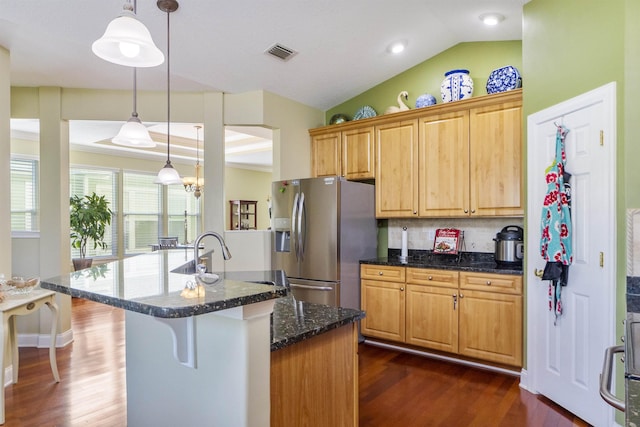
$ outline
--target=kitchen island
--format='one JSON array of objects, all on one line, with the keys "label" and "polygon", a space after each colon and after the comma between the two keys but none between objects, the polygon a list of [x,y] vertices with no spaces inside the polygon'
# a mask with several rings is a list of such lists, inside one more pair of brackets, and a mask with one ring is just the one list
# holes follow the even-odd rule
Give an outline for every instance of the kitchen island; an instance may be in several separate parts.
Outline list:
[{"label": "kitchen island", "polygon": [[215,283],[204,285],[204,293],[190,299],[180,294],[195,281],[194,275],[175,273],[192,260],[192,251],[170,250],[129,258],[68,275],[43,280],[41,287],[125,309],[128,426],[168,425],[269,426],[273,408],[297,403],[279,399],[277,406],[270,401],[272,377],[283,373],[283,369],[271,371],[271,352],[284,355],[303,341],[310,343],[344,330],[349,331],[347,342],[355,343],[354,322],[362,317],[362,312],[300,303],[287,296],[287,278],[279,271],[230,273],[222,274]]}]

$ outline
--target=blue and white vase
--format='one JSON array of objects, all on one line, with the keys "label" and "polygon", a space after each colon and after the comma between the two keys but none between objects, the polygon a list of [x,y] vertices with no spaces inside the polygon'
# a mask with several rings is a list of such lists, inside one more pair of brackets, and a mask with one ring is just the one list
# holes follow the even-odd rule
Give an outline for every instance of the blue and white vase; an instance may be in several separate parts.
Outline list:
[{"label": "blue and white vase", "polygon": [[460,69],[452,70],[445,73],[445,78],[441,85],[441,94],[443,102],[450,102],[470,98],[473,92],[473,81],[470,76],[468,70]]}]

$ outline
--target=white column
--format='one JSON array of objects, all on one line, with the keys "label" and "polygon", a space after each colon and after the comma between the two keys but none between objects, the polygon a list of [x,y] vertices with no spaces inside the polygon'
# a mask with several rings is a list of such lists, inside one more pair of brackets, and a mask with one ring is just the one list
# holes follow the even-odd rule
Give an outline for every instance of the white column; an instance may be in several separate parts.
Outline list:
[{"label": "white column", "polygon": [[[10,55],[8,50],[0,46],[0,166],[0,193],[5,201],[9,201],[10,189],[10,81]],[[0,242],[3,242],[0,248],[0,272],[10,278],[12,263],[11,229],[10,212],[10,203],[2,203],[0,206]]]}]

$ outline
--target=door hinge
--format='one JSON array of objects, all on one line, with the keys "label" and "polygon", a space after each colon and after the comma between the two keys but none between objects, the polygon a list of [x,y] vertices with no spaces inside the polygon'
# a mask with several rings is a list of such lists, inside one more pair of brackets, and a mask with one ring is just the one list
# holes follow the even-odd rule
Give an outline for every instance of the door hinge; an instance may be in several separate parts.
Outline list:
[{"label": "door hinge", "polygon": [[601,268],[604,268],[604,254],[605,253],[601,252],[599,254],[599,263]]},{"label": "door hinge", "polygon": [[604,146],[604,131],[602,130],[600,130],[600,146]]}]

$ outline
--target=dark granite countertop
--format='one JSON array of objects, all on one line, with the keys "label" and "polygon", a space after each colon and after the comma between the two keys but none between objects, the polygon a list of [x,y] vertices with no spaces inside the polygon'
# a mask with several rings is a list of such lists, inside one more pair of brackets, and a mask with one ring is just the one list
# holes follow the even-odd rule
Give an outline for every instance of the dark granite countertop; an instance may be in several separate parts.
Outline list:
[{"label": "dark granite countertop", "polygon": [[205,295],[197,298],[184,298],[180,292],[190,283],[195,282],[194,275],[173,273],[173,270],[191,261],[193,257],[193,251],[178,250],[158,251],[108,263],[70,274],[41,280],[41,287],[62,293],[161,318],[172,318],[187,317],[254,303],[285,296],[287,292],[285,275],[277,272],[234,273],[220,274],[220,279],[214,283],[205,285]]},{"label": "dark granite countertop", "polygon": [[627,292],[626,290],[627,313],[640,313],[640,277],[632,276],[627,276]]},{"label": "dark granite countertop", "polygon": [[364,318],[364,312],[354,309],[335,307],[298,301],[291,296],[276,300],[272,317],[271,351],[277,350],[331,330],[354,322]]},{"label": "dark granite countertop", "polygon": [[187,283],[194,280],[193,275],[170,272],[191,261],[193,251],[175,250],[163,250],[105,264],[68,275],[41,280],[41,287],[66,294],[157,317],[186,317],[276,298],[272,315],[271,340],[271,351],[278,350],[328,331],[354,322],[364,317],[364,313],[358,310],[314,304],[295,300],[288,293],[288,280],[283,271],[277,270],[215,273],[222,277],[215,284],[205,285],[205,297],[190,299],[179,296]]},{"label": "dark granite countertop", "polygon": [[495,262],[493,253],[464,252],[459,255],[449,255],[435,254],[431,251],[419,250],[409,250],[407,263],[401,263],[399,258],[400,250],[394,249],[389,249],[388,258],[379,258],[367,260],[361,260],[360,264],[368,264],[398,266],[465,271],[498,274],[522,275],[522,267],[509,265],[505,266],[499,265]]}]

